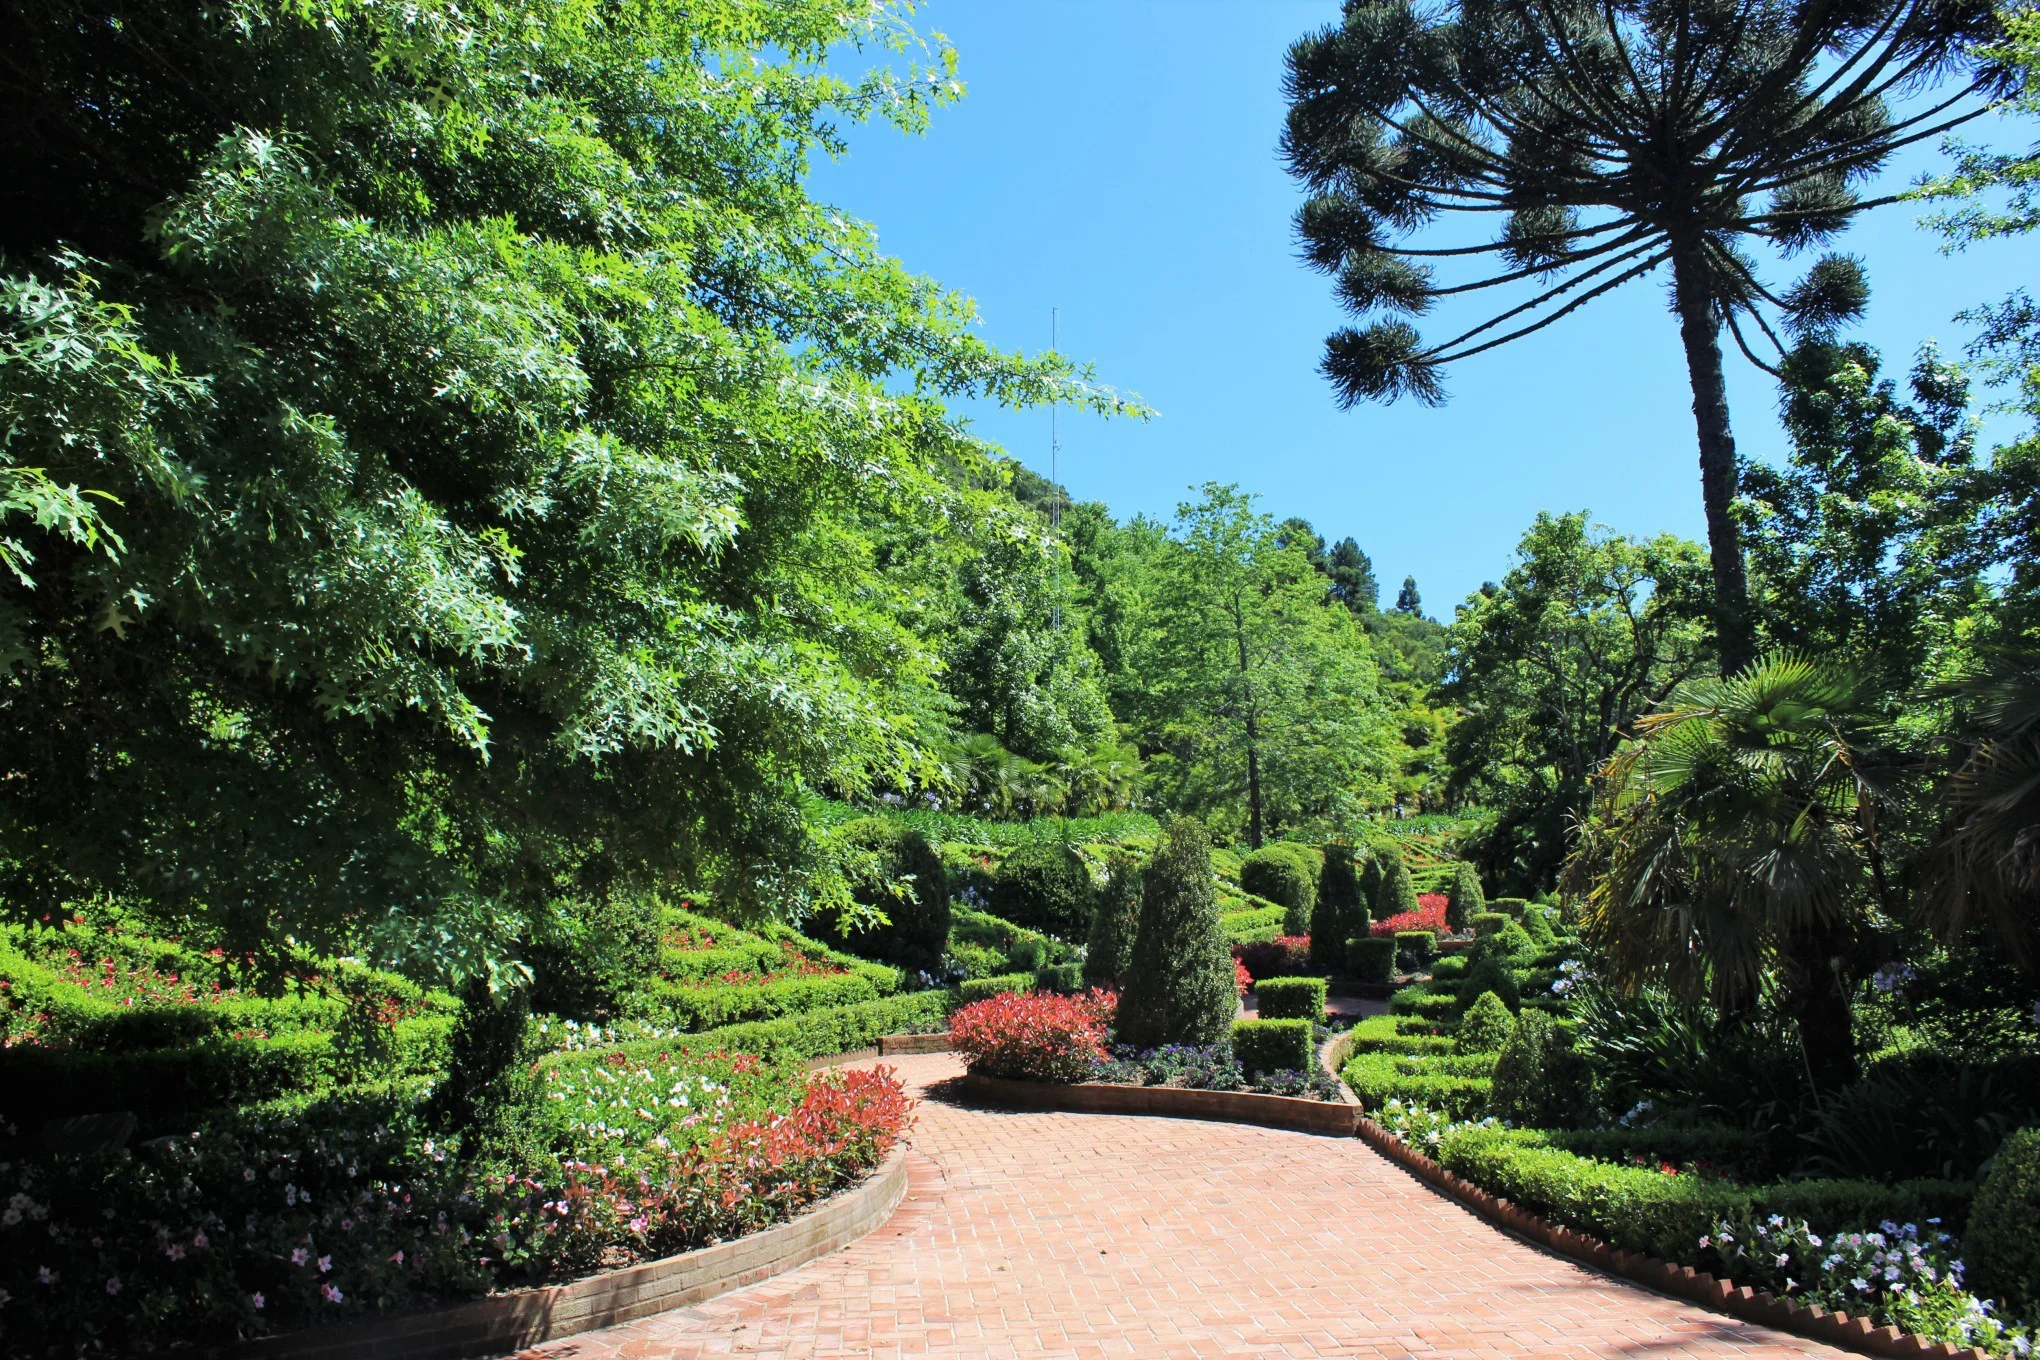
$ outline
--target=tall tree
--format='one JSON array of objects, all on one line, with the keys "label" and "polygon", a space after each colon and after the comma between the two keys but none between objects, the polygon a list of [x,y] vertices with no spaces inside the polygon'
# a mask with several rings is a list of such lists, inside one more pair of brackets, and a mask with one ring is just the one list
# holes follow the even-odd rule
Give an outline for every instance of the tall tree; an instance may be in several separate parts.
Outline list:
[{"label": "tall tree", "polygon": [[858,789],[917,760],[911,715],[933,689],[930,650],[898,622],[870,529],[955,513],[955,471],[983,456],[932,394],[1090,401],[1061,361],[1021,362],[974,339],[968,305],[879,254],[871,230],[807,196],[808,157],[842,147],[838,123],[876,115],[912,128],[953,89],[946,51],[930,66],[845,81],[820,65],[839,43],[913,44],[895,8],[841,0],[730,0],[703,6],[257,0],[225,7],[40,0],[10,6],[0,82],[0,165],[16,201],[0,219],[0,498],[10,578],[0,585],[0,858],[9,909],[36,911],[97,891],[151,898],[268,942],[393,921],[460,948],[555,895],[685,879],[763,912],[828,880],[800,812],[807,788]]},{"label": "tall tree", "polygon": [[1422,616],[1421,598],[1413,576],[1406,576],[1399,590],[1395,604],[1395,609],[1398,613],[1414,616]]},{"label": "tall tree", "polygon": [[1330,581],[1332,595],[1358,617],[1371,614],[1378,608],[1379,588],[1370,558],[1362,551],[1354,538],[1349,536],[1342,539],[1330,549],[1324,569]]},{"label": "tall tree", "polygon": [[[1833,239],[1861,211],[1892,199],[1860,192],[1896,151],[1977,117],[2017,76],[1979,50],[2004,32],[1989,0],[1684,0],[1671,4],[1462,0],[1423,10],[1403,0],[1346,0],[1344,22],[1298,41],[1289,52],[1286,157],[1313,194],[1297,218],[1309,264],[1336,276],[1338,297],[1352,312],[1423,315],[1437,298],[1521,284],[1528,295],[1441,342],[1427,344],[1408,321],[1392,318],[1330,336],[1323,365],[1343,404],[1408,395],[1441,402],[1443,366],[1533,333],[1620,285],[1667,267],[1693,394],[1720,648],[1731,670],[1749,660],[1755,642],[1734,503],[1738,468],[1724,384],[1721,330],[1758,364],[1746,326],[1780,347],[1768,311],[1802,333],[1819,334],[1861,313],[1868,290],[1856,260],[1828,253],[1782,296],[1761,280],[1757,247],[1792,254]],[[1393,241],[1446,215],[1499,214],[1491,240],[1415,247]],[[1438,278],[1431,262],[1489,257],[1500,266],[1463,282]],[[1954,78],[1900,113],[1886,102],[1954,71]]]},{"label": "tall tree", "polygon": [[1323,584],[1300,545],[1234,487],[1206,484],[1202,501],[1180,505],[1173,532],[1144,555],[1135,658],[1129,668],[1139,699],[1134,718],[1179,806],[1200,809],[1241,807],[1247,841],[1256,848],[1278,826],[1349,817],[1381,790],[1392,761],[1393,736],[1377,691],[1377,672],[1364,634],[1344,610],[1327,607]]},{"label": "tall tree", "polygon": [[1623,731],[1683,680],[1701,675],[1713,659],[1704,639],[1705,573],[1698,546],[1670,536],[1642,542],[1593,528],[1584,513],[1557,516],[1541,513],[1517,547],[1517,562],[1500,583],[1469,596],[1450,628],[1450,671],[1441,695],[1462,714],[1446,741],[1453,788],[1498,809],[1500,820],[1482,856],[1490,881],[1526,889],[1546,886],[1566,853],[1567,826],[1587,803],[1590,777],[1616,750]]}]

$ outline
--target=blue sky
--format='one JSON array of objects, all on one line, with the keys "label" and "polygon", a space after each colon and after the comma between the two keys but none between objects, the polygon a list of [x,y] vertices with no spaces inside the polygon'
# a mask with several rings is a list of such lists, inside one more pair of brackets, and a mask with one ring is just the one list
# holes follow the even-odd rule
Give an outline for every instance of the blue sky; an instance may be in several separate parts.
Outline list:
[{"label": "blue sky", "polygon": [[[1447,620],[1459,599],[1506,570],[1517,540],[1538,510],[1591,510],[1597,520],[1626,533],[1703,535],[1689,387],[1661,279],[1639,280],[1544,331],[1451,369],[1448,405],[1337,408],[1316,368],[1325,334],[1345,322],[1325,279],[1297,263],[1289,221],[1302,195],[1277,158],[1283,50],[1295,38],[1338,17],[1337,0],[936,0],[917,19],[956,44],[967,97],[938,112],[925,138],[859,128],[847,159],[817,167],[815,193],[878,227],[882,246],[913,268],[977,299],[989,341],[1029,351],[1047,346],[1051,307],[1060,307],[1062,348],[1161,413],[1146,424],[1063,414],[1061,477],[1076,498],[1104,500],[1118,515],[1169,515],[1194,483],[1239,482],[1276,516],[1303,515],[1330,539],[1352,534],[1372,557],[1388,603],[1405,573],[1416,576],[1427,612]],[[1840,244],[1866,259],[1873,289],[1870,316],[1853,334],[1884,349],[1888,366],[1903,371],[1919,342],[1932,336],[1952,355],[1968,336],[1952,314],[2033,277],[2031,241],[1996,244],[1949,258],[1904,205],[1872,212]],[[1783,452],[1772,381],[1732,358],[1731,401],[1739,443],[1759,457]],[[969,407],[976,430],[1041,472],[1048,469],[1049,413]],[[1925,149],[1892,172],[1902,182],[1939,160]],[[1427,335],[1454,319],[1444,311],[1427,320]]]}]

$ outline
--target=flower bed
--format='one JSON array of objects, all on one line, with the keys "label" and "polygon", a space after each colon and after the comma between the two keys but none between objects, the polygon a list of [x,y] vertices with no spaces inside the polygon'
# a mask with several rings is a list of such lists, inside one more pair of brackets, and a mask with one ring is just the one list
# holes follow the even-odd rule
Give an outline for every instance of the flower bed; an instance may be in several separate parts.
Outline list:
[{"label": "flower bed", "polygon": [[878,1163],[906,1123],[910,1104],[890,1070],[819,1075],[726,1053],[649,1060],[596,1051],[543,1071],[495,1152],[437,1140],[421,1120],[415,1087],[220,1117],[190,1135],[109,1156],[5,1154],[12,1199],[0,1214],[0,1319],[20,1347],[228,1341],[380,1309],[452,1299],[664,1254],[776,1222]]}]

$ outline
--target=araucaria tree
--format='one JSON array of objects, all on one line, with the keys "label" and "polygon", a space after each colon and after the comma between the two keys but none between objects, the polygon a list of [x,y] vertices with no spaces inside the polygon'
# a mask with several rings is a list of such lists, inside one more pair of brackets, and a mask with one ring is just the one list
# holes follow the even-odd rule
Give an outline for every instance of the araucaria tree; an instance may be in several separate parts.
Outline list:
[{"label": "araucaria tree", "polygon": [[[1522,284],[1493,314],[1441,341],[1426,341],[1400,316],[1331,335],[1322,367],[1344,403],[1408,395],[1438,403],[1443,366],[1533,333],[1616,287],[1667,266],[1692,387],[1724,669],[1740,668],[1754,648],[1736,520],[1737,463],[1724,386],[1721,332],[1761,365],[1754,343],[1782,348],[1773,319],[1802,334],[1823,332],[1863,310],[1867,286],[1854,259],[1828,253],[1782,294],[1763,281],[1758,250],[1792,254],[1830,241],[1861,211],[1891,199],[1860,192],[1894,152],[1974,118],[2015,77],[1977,54],[2003,31],[1988,0],[1673,0],[1651,4],[1547,0],[1460,0],[1422,9],[1404,0],[1348,0],[1343,23],[1298,41],[1289,53],[1286,157],[1313,194],[1297,219],[1307,262],[1336,277],[1339,299],[1354,312],[1422,316],[1438,298]],[[1486,241],[1414,247],[1399,241],[1443,215],[1492,214]],[[1432,261],[1477,262],[1497,262],[1460,281],[1436,276]],[[1887,101],[1929,90],[1897,113]]]},{"label": "araucaria tree", "polygon": [[1219,917],[1214,890],[1208,836],[1201,822],[1182,817],[1171,824],[1166,841],[1147,866],[1143,882],[1137,930],[1116,1021],[1117,1038],[1124,1043],[1146,1048],[1175,1043],[1207,1045],[1224,1038],[1237,1006],[1232,955]]}]

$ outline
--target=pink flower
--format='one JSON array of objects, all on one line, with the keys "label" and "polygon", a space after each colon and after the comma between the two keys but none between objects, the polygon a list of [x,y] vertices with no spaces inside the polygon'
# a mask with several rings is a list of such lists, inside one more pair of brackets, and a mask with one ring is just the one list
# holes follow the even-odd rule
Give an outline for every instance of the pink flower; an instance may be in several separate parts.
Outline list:
[{"label": "pink flower", "polygon": [[259,1311],[265,1308],[266,1304],[266,1299],[264,1294],[258,1291],[251,1295],[251,1301],[253,1308]]},{"label": "pink flower", "polygon": [[183,1245],[178,1243],[169,1243],[163,1249],[165,1255],[174,1262],[183,1259],[186,1253]]},{"label": "pink flower", "polygon": [[303,1247],[297,1247],[291,1253],[290,1259],[292,1264],[301,1267],[305,1265],[310,1257],[307,1249]]},{"label": "pink flower", "polygon": [[322,1273],[331,1271],[331,1257],[328,1255],[319,1258],[318,1263],[318,1270]]},{"label": "pink flower", "polygon": [[106,1293],[110,1295],[118,1295],[122,1288],[121,1279],[117,1276],[112,1276],[107,1279],[105,1286]]},{"label": "pink flower", "polygon": [[403,1264],[405,1258],[405,1254],[402,1250],[398,1250],[388,1258],[392,1262],[399,1265]]},{"label": "pink flower", "polygon": [[321,1295],[327,1302],[336,1304],[341,1302],[344,1297],[343,1292],[331,1283],[321,1284]]},{"label": "pink flower", "polygon": [[209,1240],[205,1232],[201,1230],[195,1234],[191,1245],[196,1249],[203,1250],[209,1248]]}]

